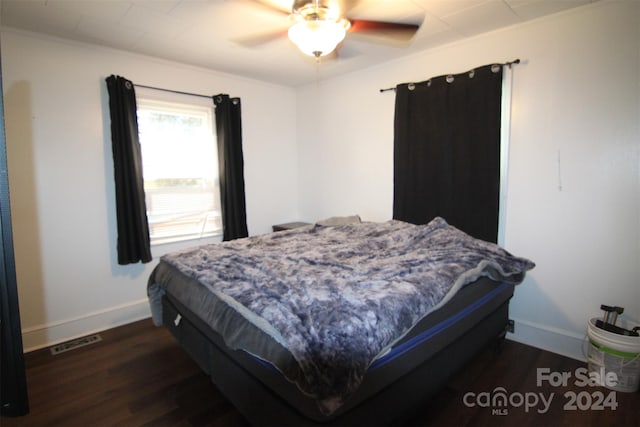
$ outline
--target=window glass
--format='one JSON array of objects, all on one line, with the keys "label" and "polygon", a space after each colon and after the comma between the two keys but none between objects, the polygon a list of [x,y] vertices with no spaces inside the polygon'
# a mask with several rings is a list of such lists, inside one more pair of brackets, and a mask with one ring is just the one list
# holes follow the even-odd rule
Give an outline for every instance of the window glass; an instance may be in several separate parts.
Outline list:
[{"label": "window glass", "polygon": [[143,99],[137,99],[139,135],[142,151],[144,183],[151,242],[155,244],[207,237],[220,234],[222,230],[218,181],[217,147],[213,123],[213,107],[182,104]]}]

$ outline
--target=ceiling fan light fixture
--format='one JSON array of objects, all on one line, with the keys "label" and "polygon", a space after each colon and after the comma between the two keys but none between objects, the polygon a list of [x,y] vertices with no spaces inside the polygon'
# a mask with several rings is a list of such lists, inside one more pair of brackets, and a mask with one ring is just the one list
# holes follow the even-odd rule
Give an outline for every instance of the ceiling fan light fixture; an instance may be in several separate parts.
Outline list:
[{"label": "ceiling fan light fixture", "polygon": [[303,20],[298,22],[289,28],[288,33],[289,38],[304,54],[316,57],[325,56],[331,53],[335,49],[338,44],[344,40],[348,26],[348,21],[344,20],[335,21],[331,20]]}]

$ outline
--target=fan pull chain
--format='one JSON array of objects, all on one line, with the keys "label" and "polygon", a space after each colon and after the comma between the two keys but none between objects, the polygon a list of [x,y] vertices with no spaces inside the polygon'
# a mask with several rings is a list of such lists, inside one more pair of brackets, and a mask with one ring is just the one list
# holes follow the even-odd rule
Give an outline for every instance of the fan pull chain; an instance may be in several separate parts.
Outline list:
[{"label": "fan pull chain", "polygon": [[321,61],[320,57],[316,57],[315,59],[316,77],[316,86],[319,86],[320,81],[321,77]]}]

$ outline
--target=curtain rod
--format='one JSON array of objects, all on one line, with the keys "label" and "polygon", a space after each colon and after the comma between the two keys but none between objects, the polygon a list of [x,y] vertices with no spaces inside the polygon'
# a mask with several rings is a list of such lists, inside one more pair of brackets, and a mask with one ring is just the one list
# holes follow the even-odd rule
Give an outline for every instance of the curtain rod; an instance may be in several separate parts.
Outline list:
[{"label": "curtain rod", "polygon": [[213,96],[187,92],[167,89],[150,86],[137,84],[134,84],[135,87],[137,87],[155,90],[161,91],[178,94],[206,98],[211,99],[214,97]]},{"label": "curtain rod", "polygon": [[[515,64],[519,64],[521,62],[520,59],[516,59],[513,61],[511,61],[500,64],[500,65],[504,66],[508,66],[510,67]],[[379,89],[380,94],[381,93],[391,91],[396,91],[396,89],[395,87],[391,87],[389,88],[383,89]]]}]

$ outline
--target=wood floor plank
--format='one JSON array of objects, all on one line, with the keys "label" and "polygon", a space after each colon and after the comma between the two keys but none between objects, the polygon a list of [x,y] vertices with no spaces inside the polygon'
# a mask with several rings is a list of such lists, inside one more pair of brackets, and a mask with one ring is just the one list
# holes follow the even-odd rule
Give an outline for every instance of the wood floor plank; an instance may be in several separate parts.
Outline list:
[{"label": "wood floor plank", "polygon": [[[155,328],[148,319],[101,333],[101,342],[54,356],[46,348],[25,355],[31,412],[26,417],[0,419],[1,427],[28,426],[204,426],[247,427],[247,422],[201,371],[164,328]],[[612,391],[602,387],[583,387],[575,384],[575,378],[571,378],[564,386],[553,385],[546,381],[538,385],[538,370],[575,375],[576,370],[585,367],[584,363],[511,341],[504,341],[499,352],[489,348],[478,355],[450,381],[446,387],[409,418],[406,425],[414,426],[640,426],[640,393],[612,393],[618,406],[614,409],[608,407],[601,410],[567,407],[571,393],[581,397],[584,403],[595,397],[597,392],[607,395]],[[500,387],[510,397],[553,396],[548,407],[544,408],[540,403],[527,407],[516,400],[504,406],[483,406],[479,404],[479,396],[493,396]]]}]

